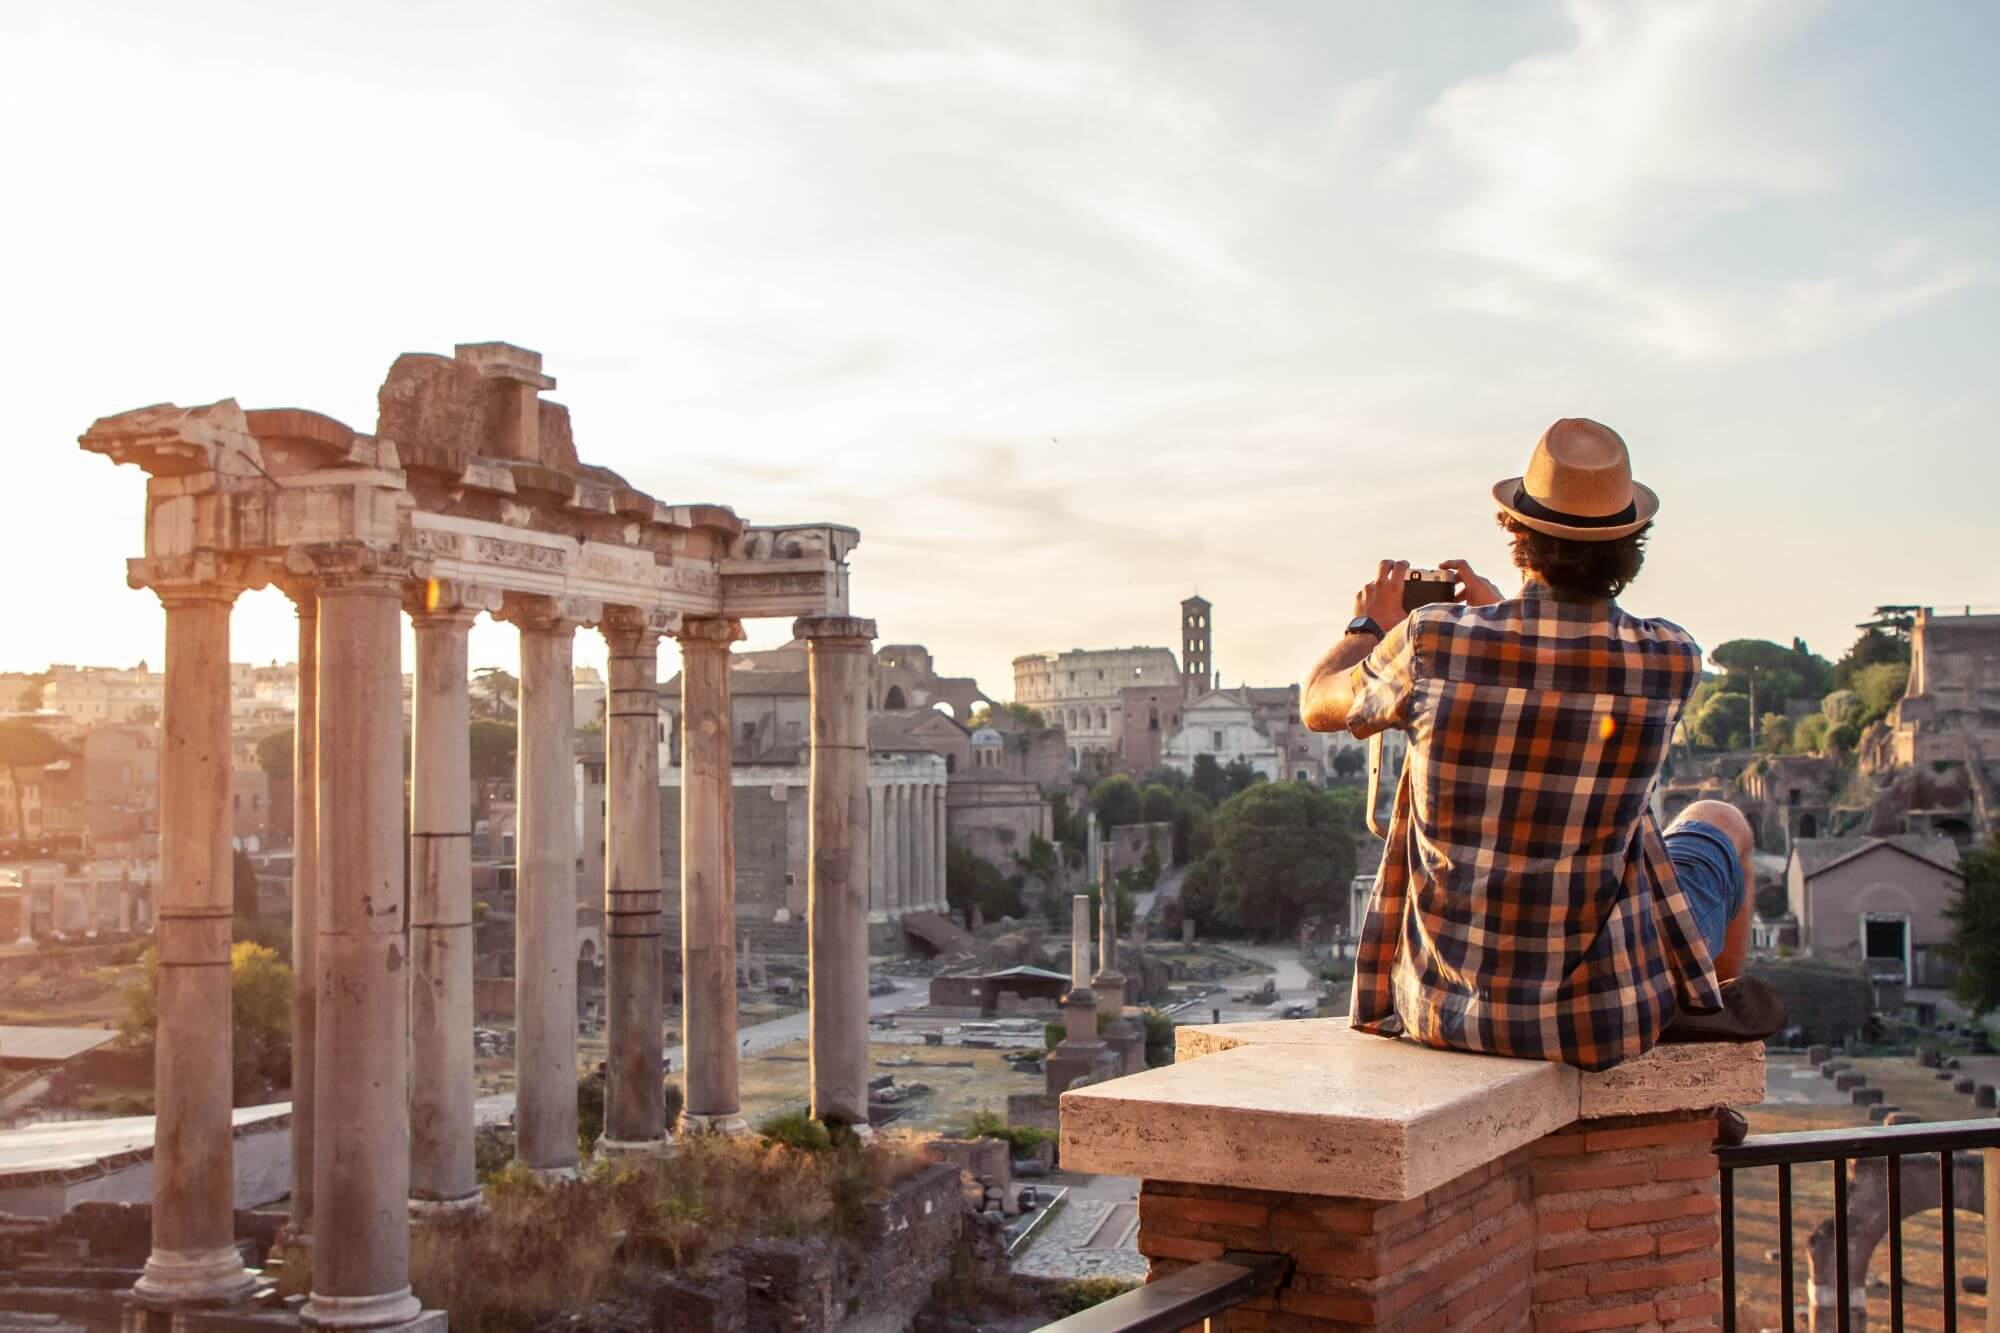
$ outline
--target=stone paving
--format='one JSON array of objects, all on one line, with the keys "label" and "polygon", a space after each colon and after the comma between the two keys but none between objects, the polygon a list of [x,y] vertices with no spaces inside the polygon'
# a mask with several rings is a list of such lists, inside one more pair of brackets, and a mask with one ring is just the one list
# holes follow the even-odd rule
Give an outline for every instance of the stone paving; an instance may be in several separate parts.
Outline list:
[{"label": "stone paving", "polygon": [[1127,1178],[1066,1176],[1060,1173],[1047,1179],[1049,1184],[1071,1188],[1065,1206],[1012,1261],[1013,1272],[1034,1277],[1107,1277],[1141,1282],[1147,1274],[1147,1260],[1137,1252],[1136,1201],[1139,1182]]}]

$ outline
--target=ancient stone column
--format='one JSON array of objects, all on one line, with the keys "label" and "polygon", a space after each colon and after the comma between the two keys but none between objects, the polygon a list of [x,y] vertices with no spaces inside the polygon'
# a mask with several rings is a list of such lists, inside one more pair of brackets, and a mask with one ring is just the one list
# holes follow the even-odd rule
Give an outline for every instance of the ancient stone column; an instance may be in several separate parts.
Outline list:
[{"label": "ancient stone column", "polygon": [[919,852],[921,844],[919,788],[915,783],[905,783],[901,789],[903,816],[899,829],[899,856],[903,869],[903,892],[899,901],[905,905],[923,898],[925,889]]},{"label": "ancient stone column", "polygon": [[415,1215],[453,1210],[474,1205],[480,1195],[474,1165],[473,938],[470,851],[471,796],[467,638],[479,611],[455,589],[432,580],[411,590],[405,601],[414,625],[413,748],[411,771],[410,917],[412,972],[410,981],[411,1133],[409,1197]]},{"label": "ancient stone column", "polygon": [[406,571],[384,572],[368,551],[319,559],[318,724],[318,982],[313,1287],[300,1316],[307,1324],[367,1328],[405,1322],[420,1313],[408,1281],[409,1109],[407,1067],[409,993],[407,919],[404,912],[403,755],[401,664],[401,589]]},{"label": "ancient stone column", "polygon": [[1117,904],[1117,890],[1113,882],[1100,885],[1099,942],[1099,961],[1093,984],[1100,1011],[1115,1020],[1122,1017],[1125,981],[1116,964],[1118,923]]},{"label": "ancient stone column", "polygon": [[166,653],[159,783],[160,874],[156,889],[156,1134],[153,1164],[152,1248],[133,1293],[143,1302],[166,1305],[228,1302],[248,1293],[252,1281],[234,1244],[230,936],[232,905],[229,621],[236,588],[209,585],[158,588],[166,616]]},{"label": "ancient stone column", "polygon": [[937,869],[932,898],[927,905],[938,912],[948,911],[948,784],[935,787],[935,805],[936,815],[934,831]]},{"label": "ancient stone column", "polygon": [[661,932],[660,788],[658,758],[658,633],[646,615],[628,608],[610,608],[603,631],[610,652],[606,728],[606,834],[605,913],[608,1052],[605,1124],[600,1150],[617,1153],[657,1153],[665,1144],[662,1067],[663,970]]},{"label": "ancient stone column", "polygon": [[1077,894],[1072,897],[1072,963],[1071,976],[1073,989],[1088,989],[1091,971],[1090,926],[1089,900],[1087,895]]},{"label": "ancient stone column", "polygon": [[[870,888],[869,899],[871,907],[891,913],[896,910],[889,894],[886,870],[878,850],[872,850],[870,860]],[[871,849],[879,849],[886,846],[884,831],[887,788],[871,786],[869,792],[870,838]]]},{"label": "ancient stone column", "polygon": [[899,852],[901,845],[901,787],[892,780],[879,788],[878,797],[883,809],[882,828],[883,842],[871,852],[871,860],[879,862],[884,880],[884,898],[889,911],[897,911],[904,898],[902,874]]},{"label": "ancient stone column", "polygon": [[308,582],[298,580],[284,589],[294,602],[298,620],[298,657],[294,725],[293,785],[292,960],[293,979],[292,1012],[290,1161],[291,1179],[290,1222],[295,1240],[309,1243],[312,1227],[314,1188],[314,1122],[317,1034],[318,845],[317,822],[317,694],[318,606],[316,589]]},{"label": "ancient stone column", "polygon": [[740,1113],[738,1069],[731,715],[729,671],[730,645],[744,637],[739,620],[687,620],[678,638],[683,652],[682,840],[681,896],[684,1087],[683,1132],[743,1133],[747,1128]]},{"label": "ancient stone column", "polygon": [[851,617],[802,617],[793,632],[807,641],[811,719],[809,904],[810,1037],[809,1052],[812,1115],[826,1122],[846,1124],[866,1133],[868,1125],[868,991],[866,897],[869,864],[867,690],[875,622]]},{"label": "ancient stone column", "polygon": [[930,783],[918,783],[914,792],[916,799],[916,891],[904,905],[904,910],[920,903],[930,903],[938,882],[936,868],[932,863],[932,857],[938,856],[938,841],[929,829],[936,814],[930,800]]},{"label": "ancient stone column", "polygon": [[501,614],[520,628],[520,697],[517,757],[516,990],[516,1160],[532,1171],[555,1175],[572,1173],[577,1163],[576,831],[573,696],[573,637],[582,618],[550,598],[509,597]]}]

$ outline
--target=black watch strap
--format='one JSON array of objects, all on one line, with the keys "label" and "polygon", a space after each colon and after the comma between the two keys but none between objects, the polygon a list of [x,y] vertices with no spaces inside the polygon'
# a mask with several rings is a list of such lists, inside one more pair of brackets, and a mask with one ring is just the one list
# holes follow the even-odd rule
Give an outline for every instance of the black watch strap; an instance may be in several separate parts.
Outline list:
[{"label": "black watch strap", "polygon": [[1371,618],[1366,616],[1357,616],[1349,622],[1346,630],[1346,634],[1366,633],[1371,634],[1379,639],[1385,637],[1385,632],[1379,624]]}]

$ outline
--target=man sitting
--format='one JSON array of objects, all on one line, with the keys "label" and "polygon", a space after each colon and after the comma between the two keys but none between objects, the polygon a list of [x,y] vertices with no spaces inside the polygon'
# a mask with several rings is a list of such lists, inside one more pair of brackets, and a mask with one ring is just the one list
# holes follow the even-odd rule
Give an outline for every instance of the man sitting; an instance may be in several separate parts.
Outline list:
[{"label": "man sitting", "polygon": [[1751,827],[1732,805],[1697,801],[1662,835],[1649,803],[1679,717],[1701,675],[1702,651],[1678,625],[1630,616],[1612,600],[1636,577],[1658,497],[1632,480],[1626,443],[1608,427],[1585,419],[1558,420],[1536,445],[1526,472],[1493,488],[1525,586],[1510,600],[1462,559],[1443,563],[1458,582],[1457,601],[1403,610],[1407,562],[1385,561],[1358,594],[1346,636],[1315,665],[1305,684],[1303,718],[1312,729],[1367,736],[1394,726],[1411,739],[1354,976],[1353,1026],[1446,1047],[1605,1069],[1654,1046],[1677,1014],[1708,1014],[1723,1008],[1722,982],[1737,976],[1749,938]]}]

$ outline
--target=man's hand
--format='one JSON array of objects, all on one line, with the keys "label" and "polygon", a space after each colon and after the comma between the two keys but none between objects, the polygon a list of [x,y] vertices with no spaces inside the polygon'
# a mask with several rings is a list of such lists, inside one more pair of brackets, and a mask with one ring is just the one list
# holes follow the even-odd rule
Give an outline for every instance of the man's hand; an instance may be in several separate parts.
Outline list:
[{"label": "man's hand", "polygon": [[1375,579],[1366,584],[1357,592],[1354,605],[1354,616],[1370,618],[1386,632],[1405,619],[1404,588],[1410,567],[1409,562],[1383,559],[1380,563]]},{"label": "man's hand", "polygon": [[1459,559],[1441,561],[1440,568],[1452,573],[1462,585],[1456,596],[1457,601],[1468,606],[1477,607],[1493,605],[1504,600],[1504,594],[1495,584],[1476,573],[1468,561]]}]

